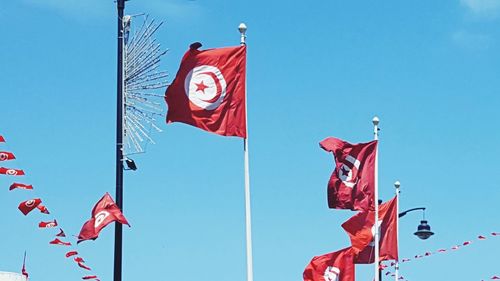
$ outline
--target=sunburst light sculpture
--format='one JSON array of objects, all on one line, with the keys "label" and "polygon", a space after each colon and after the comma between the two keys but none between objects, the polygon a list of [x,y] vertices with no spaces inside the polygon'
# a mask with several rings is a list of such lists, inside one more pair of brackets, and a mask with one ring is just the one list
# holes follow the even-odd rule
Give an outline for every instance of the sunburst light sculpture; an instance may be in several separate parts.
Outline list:
[{"label": "sunburst light sculpture", "polygon": [[[155,37],[155,33],[164,22],[157,23],[146,15],[141,14],[133,16],[124,16],[124,50],[123,55],[124,67],[123,71],[124,75],[123,115],[124,156],[145,152],[146,147],[150,143],[155,143],[152,137],[154,131],[159,132],[163,131],[156,124],[159,120],[163,121],[163,100],[164,94],[157,94],[168,85],[167,80],[168,72],[160,70],[160,60],[168,51],[162,49],[160,44]],[[137,18],[142,18],[142,22],[136,29],[132,23]]]}]

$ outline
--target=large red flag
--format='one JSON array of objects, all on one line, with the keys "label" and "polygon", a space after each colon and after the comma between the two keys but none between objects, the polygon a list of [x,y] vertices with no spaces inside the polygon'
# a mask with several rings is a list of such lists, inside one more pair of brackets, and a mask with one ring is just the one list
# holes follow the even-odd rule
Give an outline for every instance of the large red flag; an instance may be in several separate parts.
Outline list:
[{"label": "large red flag", "polygon": [[198,50],[200,43],[193,43],[183,57],[177,74],[171,85],[166,89],[165,98],[168,105],[167,123],[176,122],[186,123],[204,130],[225,136],[236,136],[246,138],[247,134],[246,127],[245,89],[246,69],[246,46]]},{"label": "large red flag", "polygon": [[104,227],[113,222],[116,221],[120,223],[129,225],[130,226],[128,222],[117,205],[115,203],[109,193],[106,193],[97,203],[94,207],[92,211],[92,218],[85,223],[82,228],[78,237],[79,238],[78,243],[79,243],[85,240],[94,240],[98,237],[99,233]]},{"label": "large red flag", "polygon": [[41,199],[37,198],[35,199],[33,199],[22,202],[19,204],[18,209],[25,215],[26,215],[36,208],[42,202]]},{"label": "large red flag", "polygon": [[336,167],[333,172],[329,180],[327,194],[329,208],[336,209],[367,210],[374,208],[374,186],[375,164],[377,141],[373,141],[368,143],[352,144],[346,142],[339,139],[330,137],[320,142],[320,146],[325,150],[334,154],[336,163]]},{"label": "large red flag", "polygon": [[13,153],[4,151],[0,151],[0,161],[4,161],[11,160],[17,159],[16,158]]},{"label": "large red flag", "polygon": [[15,176],[20,176],[25,175],[24,171],[23,170],[13,169],[2,167],[0,167],[0,174]]},{"label": "large red flag", "polygon": [[[355,263],[359,264],[374,263],[374,249],[375,215],[374,211],[359,212],[341,225],[349,235],[352,245],[353,251],[357,254],[355,258]],[[398,218],[396,202],[397,202],[396,197],[380,205],[379,210],[379,217],[380,251],[379,255],[381,261],[386,260],[398,260],[398,252],[397,229]]]},{"label": "large red flag", "polygon": [[303,273],[303,281],[355,281],[355,275],[352,249],[350,247],[338,251],[320,256],[315,256],[307,266]]}]

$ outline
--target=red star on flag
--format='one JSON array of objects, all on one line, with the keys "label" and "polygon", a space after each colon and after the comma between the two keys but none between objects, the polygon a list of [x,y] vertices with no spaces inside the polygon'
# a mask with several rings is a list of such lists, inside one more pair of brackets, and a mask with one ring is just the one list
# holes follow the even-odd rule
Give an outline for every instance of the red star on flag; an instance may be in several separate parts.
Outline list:
[{"label": "red star on flag", "polygon": [[209,87],[205,85],[203,80],[202,79],[201,83],[195,83],[195,84],[197,87],[196,91],[202,91],[204,94],[204,90],[207,88],[209,88]]}]

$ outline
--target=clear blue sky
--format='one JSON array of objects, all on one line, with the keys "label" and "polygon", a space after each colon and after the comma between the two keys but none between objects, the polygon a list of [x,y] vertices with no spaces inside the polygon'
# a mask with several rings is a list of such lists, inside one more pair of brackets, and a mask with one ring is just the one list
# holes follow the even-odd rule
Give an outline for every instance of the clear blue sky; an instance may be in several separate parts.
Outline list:
[{"label": "clear blue sky", "polygon": [[[354,213],[326,208],[326,183],[333,167],[332,157],[320,149],[317,142],[330,135],[357,143],[372,140],[372,116],[380,116],[380,197],[388,199],[394,194],[393,181],[401,180],[401,208],[428,207],[427,217],[436,235],[424,242],[412,235],[422,216],[418,212],[407,215],[400,224],[400,256],[406,257],[447,247],[500,229],[499,213],[500,185],[500,128],[498,115],[500,103],[500,0],[400,1],[226,1],[134,0],[127,2],[127,15],[145,12],[166,23],[157,34],[162,44],[170,50],[162,65],[174,77],[182,55],[190,43],[201,40],[206,48],[239,44],[238,24],[243,20],[248,26],[248,97],[255,281],[273,280],[282,281],[301,280],[302,270],[313,256],[347,247],[350,241],[339,225]],[[35,185],[35,192],[7,192],[13,178],[0,177],[0,212],[3,226],[0,230],[0,271],[20,271],[24,249],[28,251],[28,269],[34,281],[79,280],[85,273],[63,257],[65,249],[48,245],[56,231],[37,229],[39,220],[56,218],[68,234],[77,234],[96,201],[107,191],[114,194],[115,175],[114,164],[116,77],[116,6],[112,0],[20,0],[1,3],[2,42],[0,46],[1,93],[0,131],[19,160],[4,164],[24,169],[29,175],[23,180]],[[245,281],[243,163],[242,140],[235,138],[222,138],[183,124],[161,125],[165,132],[154,135],[158,145],[150,145],[146,154],[135,157],[139,170],[125,173],[125,215],[132,226],[124,228],[124,280],[192,280]],[[490,238],[457,251],[401,265],[401,273],[409,280],[482,280],[499,273],[500,238]],[[101,280],[112,280],[114,227],[108,227],[95,242],[83,242],[78,249]],[[17,209],[19,202],[36,196],[42,198],[53,215],[43,217],[34,213],[25,218]],[[372,265],[357,267],[358,280],[372,280]]]}]

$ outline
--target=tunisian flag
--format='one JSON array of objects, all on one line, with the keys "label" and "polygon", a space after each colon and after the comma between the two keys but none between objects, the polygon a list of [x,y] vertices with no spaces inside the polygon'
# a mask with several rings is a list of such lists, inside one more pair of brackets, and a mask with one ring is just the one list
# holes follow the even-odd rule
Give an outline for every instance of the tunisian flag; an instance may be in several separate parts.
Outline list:
[{"label": "tunisian flag", "polygon": [[24,171],[23,170],[13,169],[2,167],[0,167],[0,174],[15,176],[21,176],[25,175]]},{"label": "tunisian flag", "polygon": [[303,273],[303,281],[355,281],[355,275],[353,257],[353,253],[351,248],[346,248],[335,252],[319,256],[315,256],[307,266]]},{"label": "tunisian flag", "polygon": [[[356,254],[355,263],[358,264],[374,263],[374,253],[375,213],[374,211],[359,212],[341,225],[350,237],[353,250]],[[379,255],[381,261],[386,260],[398,260],[398,252],[397,229],[398,218],[397,209],[397,199],[395,197],[389,201],[384,203],[379,206],[379,221],[380,249]]]},{"label": "tunisian flag", "polygon": [[367,210],[374,208],[374,188],[375,164],[377,141],[373,141],[368,143],[351,144],[336,138],[330,137],[320,142],[320,146],[326,151],[334,154],[336,166],[328,182],[327,195],[328,204],[329,208],[336,209]]},{"label": "tunisian flag", "polygon": [[33,199],[21,202],[18,207],[19,210],[25,215],[26,215],[36,208],[37,208],[37,206],[41,204],[42,200],[38,198],[34,199]]},{"label": "tunisian flag", "polygon": [[174,80],[165,92],[165,99],[168,105],[167,123],[180,122],[188,124],[213,133],[225,136],[234,136],[246,138],[247,134],[246,125],[245,91],[246,67],[246,46],[210,49],[200,51],[201,43],[193,43],[182,59],[180,67]]},{"label": "tunisian flag", "polygon": [[85,223],[82,228],[78,237],[79,238],[78,243],[79,243],[85,240],[94,240],[98,237],[99,233],[104,227],[113,222],[116,221],[120,223],[130,225],[124,216],[119,208],[113,200],[109,193],[106,193],[97,203],[94,207],[92,211],[92,218]]},{"label": "tunisian flag", "polygon": [[16,158],[13,153],[4,151],[0,151],[0,161],[4,161],[11,160],[17,159]]}]

